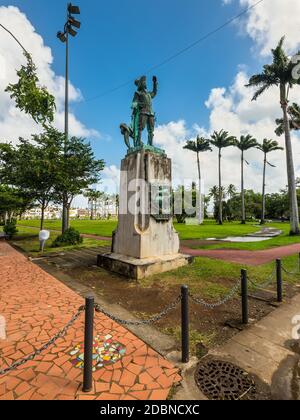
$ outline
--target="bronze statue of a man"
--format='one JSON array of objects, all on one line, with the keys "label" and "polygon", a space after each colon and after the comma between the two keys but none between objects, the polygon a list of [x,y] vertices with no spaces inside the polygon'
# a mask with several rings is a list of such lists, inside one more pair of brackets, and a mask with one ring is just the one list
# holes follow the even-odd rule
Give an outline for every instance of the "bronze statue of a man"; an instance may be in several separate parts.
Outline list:
[{"label": "bronze statue of a man", "polygon": [[153,111],[152,104],[152,99],[157,95],[158,85],[157,78],[155,75],[153,78],[153,91],[149,92],[147,89],[147,83],[146,76],[142,76],[139,80],[134,81],[137,87],[137,91],[135,93],[132,105],[133,114],[132,115],[132,127],[134,135],[135,143],[136,148],[142,146],[142,134],[143,130],[147,127],[148,133],[148,145],[152,146],[153,142],[155,123],[155,115]]}]

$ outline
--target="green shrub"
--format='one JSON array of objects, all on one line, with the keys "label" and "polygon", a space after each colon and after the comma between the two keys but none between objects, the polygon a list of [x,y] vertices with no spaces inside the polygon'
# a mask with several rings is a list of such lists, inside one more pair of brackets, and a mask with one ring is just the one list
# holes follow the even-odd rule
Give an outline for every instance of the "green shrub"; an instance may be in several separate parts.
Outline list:
[{"label": "green shrub", "polygon": [[16,222],[14,221],[10,222],[8,222],[3,228],[4,233],[10,238],[12,238],[16,233],[17,235],[18,231],[16,227]]},{"label": "green shrub", "polygon": [[53,242],[52,247],[55,248],[73,245],[77,245],[82,244],[83,240],[83,238],[81,237],[79,232],[73,228],[69,228],[65,233],[57,237]]}]

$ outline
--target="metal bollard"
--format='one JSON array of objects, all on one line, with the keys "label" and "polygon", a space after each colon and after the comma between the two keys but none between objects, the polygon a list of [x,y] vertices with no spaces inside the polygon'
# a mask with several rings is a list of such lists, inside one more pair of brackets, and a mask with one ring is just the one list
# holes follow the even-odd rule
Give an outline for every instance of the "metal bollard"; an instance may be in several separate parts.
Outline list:
[{"label": "metal bollard", "polygon": [[283,297],[282,278],[282,261],[279,259],[277,259],[276,262],[276,271],[277,289],[277,302],[282,303],[283,301]]},{"label": "metal bollard", "polygon": [[182,286],[181,288],[182,304],[181,302],[182,308],[181,306],[182,312],[182,363],[188,363],[190,359],[189,350],[189,291],[188,286]]},{"label": "metal bollard", "polygon": [[83,387],[83,392],[87,393],[91,391],[93,387],[93,340],[94,318],[94,298],[95,297],[91,296],[86,298],[85,321],[85,328],[84,351],[84,364]]},{"label": "metal bollard", "polygon": [[247,270],[242,269],[241,274],[241,285],[242,305],[242,323],[246,325],[249,323],[249,318],[248,299],[248,289]]}]

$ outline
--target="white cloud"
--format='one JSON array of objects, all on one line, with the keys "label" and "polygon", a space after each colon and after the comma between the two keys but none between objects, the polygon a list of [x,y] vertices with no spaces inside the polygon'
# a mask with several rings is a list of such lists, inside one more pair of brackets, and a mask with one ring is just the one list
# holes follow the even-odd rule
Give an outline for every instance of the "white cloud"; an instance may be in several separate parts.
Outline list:
[{"label": "white cloud", "polygon": [[[45,45],[42,37],[37,33],[25,14],[20,11],[17,7],[11,6],[6,7],[2,6],[0,9],[0,22],[13,32],[16,37],[23,43],[26,50],[30,52],[37,67],[41,85],[46,86],[49,91],[56,97],[57,113],[55,121],[55,126],[63,132],[64,126],[64,77],[55,74],[51,67],[53,60],[51,49]],[[0,41],[0,135],[1,141],[9,141],[16,142],[19,136],[30,138],[31,134],[40,132],[40,127],[28,116],[16,109],[15,104],[4,91],[9,83],[15,83],[17,80],[16,70],[20,68],[22,64],[26,63],[20,47],[13,39],[13,38],[0,27],[1,34]],[[85,137],[98,137],[101,135],[95,130],[89,129],[70,112],[70,134]],[[82,97],[80,90],[70,83],[69,88],[70,103],[80,101]]]},{"label": "white cloud", "polygon": [[[300,27],[299,22],[300,8],[300,4],[299,0],[266,0],[251,9],[248,13],[246,18],[239,23],[243,31],[249,35],[255,43],[256,48],[261,56],[268,56],[272,48],[274,48],[282,36],[286,34],[286,48],[289,53],[294,53],[300,46]],[[238,0],[243,9],[253,6],[257,3],[257,0]],[[231,4],[234,0],[222,0],[223,4]]]},{"label": "white cloud", "polygon": [[[266,138],[271,138],[278,141],[284,148],[284,137],[278,138],[275,134],[275,119],[281,116],[281,110],[279,102],[279,93],[277,88],[271,89],[255,102],[251,102],[253,91],[245,87],[246,82],[250,78],[245,72],[239,72],[236,77],[232,86],[227,88],[213,88],[206,104],[210,111],[210,120],[208,129],[195,126],[190,131],[183,120],[158,127],[155,134],[155,142],[165,149],[173,161],[173,176],[177,181],[185,179],[197,180],[197,171],[196,156],[191,152],[183,150],[186,139],[195,137],[197,133],[208,137],[211,132],[223,129],[238,137],[243,134],[251,134],[261,142]],[[268,192],[275,192],[287,185],[285,152],[275,152],[268,158],[277,168],[268,168]],[[235,184],[238,188],[240,184],[240,154],[237,148],[223,149],[223,185]],[[262,170],[263,154],[255,149],[248,152],[246,157],[250,164],[246,169],[246,188],[260,191],[262,187]],[[206,192],[214,185],[218,184],[217,157],[217,151],[202,154],[202,169]],[[300,173],[299,157],[300,151],[299,136],[293,133],[293,140],[296,169],[299,177]],[[295,89],[291,94],[291,100],[297,100],[297,93]]]},{"label": "white cloud", "polygon": [[[210,111],[208,128],[199,128],[196,124],[191,131],[186,126],[185,121],[172,122],[156,129],[156,140],[158,144],[165,148],[169,155],[173,160],[175,179],[179,174],[184,178],[197,178],[196,158],[193,153],[182,150],[186,138],[195,137],[197,132],[210,133],[224,129],[236,136],[249,133],[262,142],[264,138],[271,138],[278,141],[284,147],[284,137],[278,138],[275,134],[275,119],[281,117],[281,110],[279,100],[279,93],[277,88],[271,89],[256,101],[252,103],[253,90],[245,87],[249,79],[245,66],[240,65],[239,70],[231,86],[227,88],[222,86],[212,89],[205,105]],[[300,0],[266,0],[249,11],[244,21],[240,25],[254,42],[254,50],[260,56],[268,56],[283,35],[287,35],[285,47],[289,53],[295,52],[300,46],[300,27],[299,23],[300,7]],[[268,168],[268,191],[275,192],[287,184],[285,152],[275,152],[268,158],[277,168]],[[224,185],[234,184],[238,186],[240,182],[240,155],[238,150],[234,148],[229,148],[223,151],[223,179]],[[246,188],[252,188],[260,192],[262,186],[262,154],[257,150],[251,150],[246,154],[250,164],[246,169]],[[217,152],[203,154],[202,160],[206,191],[212,186],[218,184],[217,161]],[[300,143],[298,134],[292,133],[296,173],[300,177]],[[290,101],[299,102],[299,88],[294,88],[290,94]],[[240,4],[244,9],[255,4],[258,0],[239,0]],[[234,0],[221,0],[224,5],[230,4]],[[271,57],[264,57],[263,60],[267,62]]]}]

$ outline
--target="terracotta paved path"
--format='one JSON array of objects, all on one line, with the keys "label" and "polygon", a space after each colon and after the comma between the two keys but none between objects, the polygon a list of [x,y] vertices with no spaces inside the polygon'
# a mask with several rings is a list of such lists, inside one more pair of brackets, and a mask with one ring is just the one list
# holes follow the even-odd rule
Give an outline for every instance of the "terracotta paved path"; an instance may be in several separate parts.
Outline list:
[{"label": "terracotta paved path", "polygon": [[181,247],[181,253],[188,254],[197,257],[204,257],[223,260],[235,263],[256,266],[268,263],[274,261],[279,258],[282,258],[290,256],[300,252],[300,243],[287,246],[274,248],[260,251],[251,251],[230,249],[218,250],[199,250],[191,249],[187,247]]},{"label": "terracotta paved path", "polygon": [[[95,391],[89,395],[81,395],[82,371],[72,365],[70,353],[76,345],[83,342],[83,313],[64,338],[59,339],[55,345],[34,360],[10,373],[0,377],[0,400],[27,399],[41,400],[86,399],[113,400],[132,400],[136,399],[151,400],[166,399],[173,384],[178,383],[181,379],[176,368],[127,330],[104,316],[96,314],[95,333],[104,336],[111,334],[116,341],[127,348],[125,356],[114,364],[102,368],[94,373]],[[0,330],[0,369],[4,368],[34,351],[34,349],[42,346],[68,322],[83,303],[82,298],[28,260],[4,242],[0,242],[0,321],[6,320],[6,339],[3,339]]]}]

